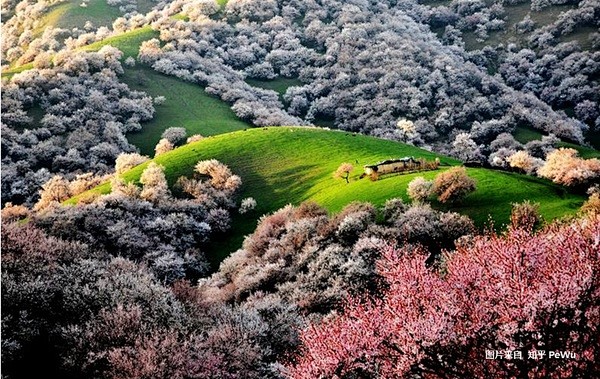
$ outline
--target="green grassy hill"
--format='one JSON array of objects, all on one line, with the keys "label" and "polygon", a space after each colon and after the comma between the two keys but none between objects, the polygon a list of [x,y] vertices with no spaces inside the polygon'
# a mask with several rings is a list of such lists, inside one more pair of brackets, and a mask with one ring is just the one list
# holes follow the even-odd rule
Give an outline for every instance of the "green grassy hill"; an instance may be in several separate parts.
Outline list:
[{"label": "green grassy hill", "polygon": [[[235,216],[230,238],[215,244],[211,258],[218,261],[240,246],[244,235],[251,233],[255,229],[257,219],[263,214],[276,210],[289,203],[296,204],[306,200],[313,200],[325,206],[332,212],[337,212],[352,200],[368,201],[381,206],[388,198],[401,197],[407,201],[406,190],[407,184],[417,176],[432,178],[441,171],[435,171],[382,177],[379,181],[373,182],[366,178],[359,179],[363,165],[394,157],[411,156],[433,159],[439,157],[443,165],[459,165],[458,161],[403,144],[350,133],[310,128],[273,127],[250,129],[211,137],[182,147],[158,157],[154,161],[165,166],[166,177],[172,185],[179,176],[192,174],[194,164],[199,160],[215,158],[225,163],[243,179],[241,198],[252,196],[259,202],[257,208],[251,215]],[[542,215],[548,220],[576,212],[584,200],[583,196],[572,194],[563,188],[542,179],[487,169],[471,168],[467,172],[478,181],[478,190],[468,197],[462,205],[452,207],[434,202],[433,206],[439,209],[451,209],[471,216],[480,227],[486,225],[490,215],[497,226],[508,222],[511,203],[526,200],[539,202]],[[332,175],[341,162],[351,162],[355,167],[348,184],[339,179],[334,179]],[[137,181],[146,164],[133,168],[123,176],[127,179]],[[111,190],[107,183],[93,190],[104,194]]]},{"label": "green grassy hill", "polygon": [[[109,6],[106,0],[68,0],[52,6],[43,17],[40,24],[36,30],[38,34],[42,33],[44,28],[48,26],[71,29],[74,28],[81,28],[85,25],[86,21],[90,21],[96,27],[105,26],[110,28],[115,20],[122,16],[118,6]],[[136,3],[138,12],[143,14],[149,12],[156,3],[150,0],[137,0]]]},{"label": "green grassy hill", "polygon": [[[128,141],[138,147],[142,153],[152,156],[156,145],[163,131],[169,127],[185,127],[189,135],[198,134],[209,136],[235,131],[250,127],[250,125],[240,120],[230,108],[228,104],[217,98],[206,93],[203,87],[193,83],[186,82],[176,77],[162,74],[143,64],[138,63],[133,67],[124,66],[124,74],[121,78],[123,82],[129,85],[132,89],[142,91],[153,97],[163,96],[167,99],[163,104],[155,106],[156,112],[153,119],[143,124],[143,128],[140,132],[128,134]],[[123,58],[132,57],[137,57],[141,43],[147,40],[158,37],[158,32],[153,30],[148,26],[100,41],[85,47],[86,51],[98,51],[102,46],[109,45],[117,48],[123,52]]]},{"label": "green grassy hill", "polygon": [[[196,84],[186,82],[175,77],[162,74],[143,64],[138,63],[133,67],[124,66],[124,73],[120,79],[134,90],[143,91],[152,97],[165,96],[166,100],[163,104],[155,106],[156,112],[153,119],[143,124],[143,129],[139,132],[128,135],[129,141],[140,149],[143,154],[153,155],[155,146],[164,130],[170,127],[185,127],[189,135],[198,134],[209,136],[245,129],[252,126],[239,119],[226,103],[214,96],[207,94],[202,87]],[[158,37],[158,32],[148,26],[117,35],[80,48],[84,51],[99,51],[103,46],[110,45],[117,48],[123,52],[123,59],[130,57],[137,57],[141,43],[147,40]],[[33,64],[27,64],[3,72],[1,76],[9,78],[16,73],[33,68]]]},{"label": "green grassy hill", "polygon": [[159,140],[163,131],[170,127],[185,127],[189,135],[198,134],[205,136],[211,136],[251,127],[252,126],[240,120],[231,109],[227,103],[206,93],[203,87],[196,84],[185,82],[175,77],[162,74],[146,66],[137,65],[132,68],[126,68],[122,80],[133,89],[143,91],[152,97],[165,96],[166,100],[162,105],[155,105],[156,112],[153,119],[142,124],[142,131],[128,135],[129,142],[138,147],[143,154],[154,156],[154,148]]},{"label": "green grassy hill", "polygon": [[147,26],[125,32],[90,44],[79,49],[83,51],[98,51],[104,46],[109,45],[119,49],[123,54],[123,58],[132,57],[137,58],[142,42],[159,37],[159,31],[153,30],[150,26]]},{"label": "green grassy hill", "polygon": [[72,29],[76,27],[82,28],[87,20],[91,21],[96,27],[103,26],[110,27],[115,19],[121,16],[118,7],[109,6],[105,0],[93,0],[85,1],[88,6],[81,6],[84,1],[78,0],[70,0],[52,6],[44,16],[35,34],[41,34],[45,27],[52,26],[52,27]]}]

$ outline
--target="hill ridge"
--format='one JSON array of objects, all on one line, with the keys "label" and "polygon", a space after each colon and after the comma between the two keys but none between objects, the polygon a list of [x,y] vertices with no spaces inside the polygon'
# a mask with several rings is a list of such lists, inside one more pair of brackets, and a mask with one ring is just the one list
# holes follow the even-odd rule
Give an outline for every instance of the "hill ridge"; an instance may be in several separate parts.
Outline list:
[{"label": "hill ridge", "polygon": [[[380,206],[389,198],[400,197],[407,201],[406,186],[414,177],[421,176],[431,179],[444,169],[384,177],[374,183],[367,178],[358,179],[362,171],[362,165],[376,162],[389,157],[412,156],[429,159],[440,158],[442,165],[453,166],[460,165],[459,161],[403,143],[337,130],[328,130],[316,127],[279,127],[251,128],[210,137],[183,146],[151,160],[165,167],[165,174],[170,185],[174,184],[178,177],[191,175],[197,160],[216,159],[228,165],[234,173],[241,176],[243,183],[239,199],[253,196],[258,204],[253,214],[234,217],[230,241],[224,241],[219,249],[225,255],[240,247],[244,236],[253,231],[260,216],[274,211],[290,203],[297,204],[309,200],[315,201],[335,213],[352,201],[368,201]],[[511,203],[527,200],[540,203],[540,213],[547,219],[552,219],[576,212],[586,198],[571,192],[544,179],[507,172],[478,168],[467,168],[468,173],[477,180],[478,190],[467,198],[463,204],[449,206],[432,201],[433,208],[456,211],[471,216],[479,227],[487,225],[490,215],[498,227],[509,221]],[[355,166],[350,176],[350,183],[333,178],[333,173],[342,162],[350,162]],[[128,171],[121,176],[126,180],[137,182],[148,162]],[[107,193],[111,190],[108,182],[90,191],[100,193]],[[68,202],[76,203],[78,196]]]}]

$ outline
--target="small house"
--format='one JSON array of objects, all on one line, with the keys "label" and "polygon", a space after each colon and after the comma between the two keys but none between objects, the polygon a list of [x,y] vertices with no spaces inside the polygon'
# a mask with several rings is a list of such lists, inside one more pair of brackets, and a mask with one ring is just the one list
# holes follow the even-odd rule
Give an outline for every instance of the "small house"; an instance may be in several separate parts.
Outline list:
[{"label": "small house", "polygon": [[421,169],[422,161],[415,160],[414,157],[404,157],[404,158],[385,160],[372,165],[365,165],[364,170],[365,174],[370,176],[374,174],[381,175],[391,173],[396,173],[406,171],[418,170]]}]

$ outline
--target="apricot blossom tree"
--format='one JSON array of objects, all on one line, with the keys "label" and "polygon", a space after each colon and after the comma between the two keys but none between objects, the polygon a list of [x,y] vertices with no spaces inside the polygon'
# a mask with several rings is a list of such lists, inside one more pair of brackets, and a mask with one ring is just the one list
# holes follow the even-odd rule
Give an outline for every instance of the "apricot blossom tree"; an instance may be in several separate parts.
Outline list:
[{"label": "apricot blossom tree", "polygon": [[438,196],[438,200],[443,203],[450,202],[456,202],[461,200],[476,189],[476,181],[469,177],[464,167],[455,167],[436,176],[433,186],[433,192]]},{"label": "apricot blossom tree", "polygon": [[[422,249],[412,247],[386,248],[378,264],[379,273],[386,279],[388,286],[382,297],[348,299],[343,313],[307,328],[301,336],[303,347],[288,375],[294,378],[369,378],[376,377],[395,378],[416,377],[439,378],[488,377],[566,378],[571,377],[591,377],[599,375],[600,300],[600,247],[600,216],[592,216],[567,224],[554,224],[534,235],[530,229],[512,228],[504,235],[481,236],[447,254],[445,263],[439,273],[427,267]],[[530,359],[531,355],[540,356],[555,350],[567,351],[572,354],[569,359]],[[508,350],[513,359],[487,359],[487,352],[499,352],[506,358]]]},{"label": "apricot blossom tree", "polygon": [[565,148],[560,148],[548,154],[546,162],[539,170],[539,175],[547,178],[557,183],[569,186],[585,185],[592,182],[600,177],[600,160],[596,158],[590,159],[585,159],[578,157],[578,153],[575,149]]},{"label": "apricot blossom tree", "polygon": [[334,175],[334,176],[338,178],[342,178],[347,182],[345,183],[349,183],[349,177],[350,173],[354,168],[352,164],[348,163],[342,163],[337,169]]}]

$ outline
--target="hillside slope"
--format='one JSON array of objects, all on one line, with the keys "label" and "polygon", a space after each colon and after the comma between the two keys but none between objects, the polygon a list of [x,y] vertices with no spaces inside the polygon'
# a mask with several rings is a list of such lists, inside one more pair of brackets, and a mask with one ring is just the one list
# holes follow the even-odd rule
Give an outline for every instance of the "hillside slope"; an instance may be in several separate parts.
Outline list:
[{"label": "hillside slope", "polygon": [[[199,160],[216,158],[226,164],[243,179],[241,198],[254,197],[259,205],[252,214],[237,217],[234,222],[230,238],[215,247],[215,253],[222,257],[240,246],[243,236],[253,231],[258,217],[290,203],[295,204],[312,199],[336,213],[351,201],[368,201],[381,206],[388,198],[401,197],[408,201],[406,194],[406,186],[416,175],[432,179],[441,170],[384,177],[375,182],[359,178],[363,165],[394,157],[413,156],[430,160],[439,157],[443,165],[459,165],[458,161],[400,143],[349,133],[319,129],[290,127],[274,127],[251,129],[215,136],[187,145],[153,159],[164,167],[167,178],[172,185],[179,176],[192,174],[194,164]],[[490,216],[498,226],[508,221],[511,203],[527,200],[540,203],[540,211],[547,220],[575,212],[584,200],[583,196],[570,194],[563,188],[541,179],[493,170],[470,168],[468,173],[478,181],[478,190],[468,197],[462,205],[451,207],[434,202],[434,207],[441,209],[451,209],[471,216],[479,226],[485,225]],[[334,179],[332,175],[341,162],[351,162],[355,168],[351,175],[349,185],[339,179]],[[124,174],[125,179],[137,181],[146,164],[135,168]],[[92,191],[106,193],[111,189],[107,183]]]},{"label": "hillside slope", "polygon": [[[155,146],[161,137],[162,132],[169,127],[184,127],[189,135],[198,134],[208,136],[230,132],[250,127],[250,125],[239,119],[230,108],[229,104],[205,92],[203,87],[193,83],[186,82],[176,77],[165,75],[154,70],[149,66],[138,62],[134,67],[123,65],[124,72],[120,79],[134,90],[142,91],[153,97],[162,96],[166,97],[164,103],[155,106],[156,112],[152,120],[144,122],[142,130],[128,135],[128,140],[144,154],[153,155]],[[80,48],[81,51],[98,51],[104,46],[109,45],[119,49],[123,52],[123,61],[128,57],[137,57],[141,43],[156,37],[160,34],[147,25],[141,28],[119,34]],[[29,63],[2,72],[2,77],[9,79],[17,73],[33,68],[33,64]],[[33,114],[34,110],[30,109],[30,116],[37,120],[42,118]]]},{"label": "hillside slope", "polygon": [[[64,28],[68,29],[77,28],[82,28],[88,19],[97,27],[102,26],[111,27],[113,21],[122,15],[117,6],[109,6],[105,0],[91,0],[87,2],[83,1],[72,0],[59,3],[49,8],[47,13],[42,17],[40,25],[37,30],[40,35],[46,27]],[[85,3],[85,6],[80,5]]]},{"label": "hillside slope", "polygon": [[132,89],[142,91],[153,97],[164,96],[166,100],[163,104],[155,105],[156,112],[152,120],[143,123],[141,131],[129,134],[128,139],[130,143],[138,147],[143,154],[154,155],[154,149],[164,130],[170,127],[184,127],[189,135],[198,134],[209,136],[240,130],[251,126],[238,118],[226,102],[205,92],[204,88],[196,84],[187,82],[172,76],[162,74],[146,66],[139,64],[134,67],[124,67],[125,72],[122,79]]},{"label": "hillside slope", "polygon": [[[240,130],[251,126],[239,119],[225,102],[205,92],[204,88],[196,84],[183,81],[177,77],[165,75],[154,70],[150,66],[139,63],[132,67],[124,66],[123,82],[129,85],[132,89],[142,91],[153,97],[162,96],[166,99],[164,103],[155,106],[156,112],[153,119],[144,123],[141,131],[128,135],[128,141],[138,147],[143,154],[153,155],[155,146],[164,130],[170,127],[184,127],[189,135],[198,134],[209,136]],[[159,33],[148,27],[144,27],[86,46],[83,50],[96,51],[106,44],[117,48],[123,52],[123,59],[137,56],[142,42],[157,37]]]}]

